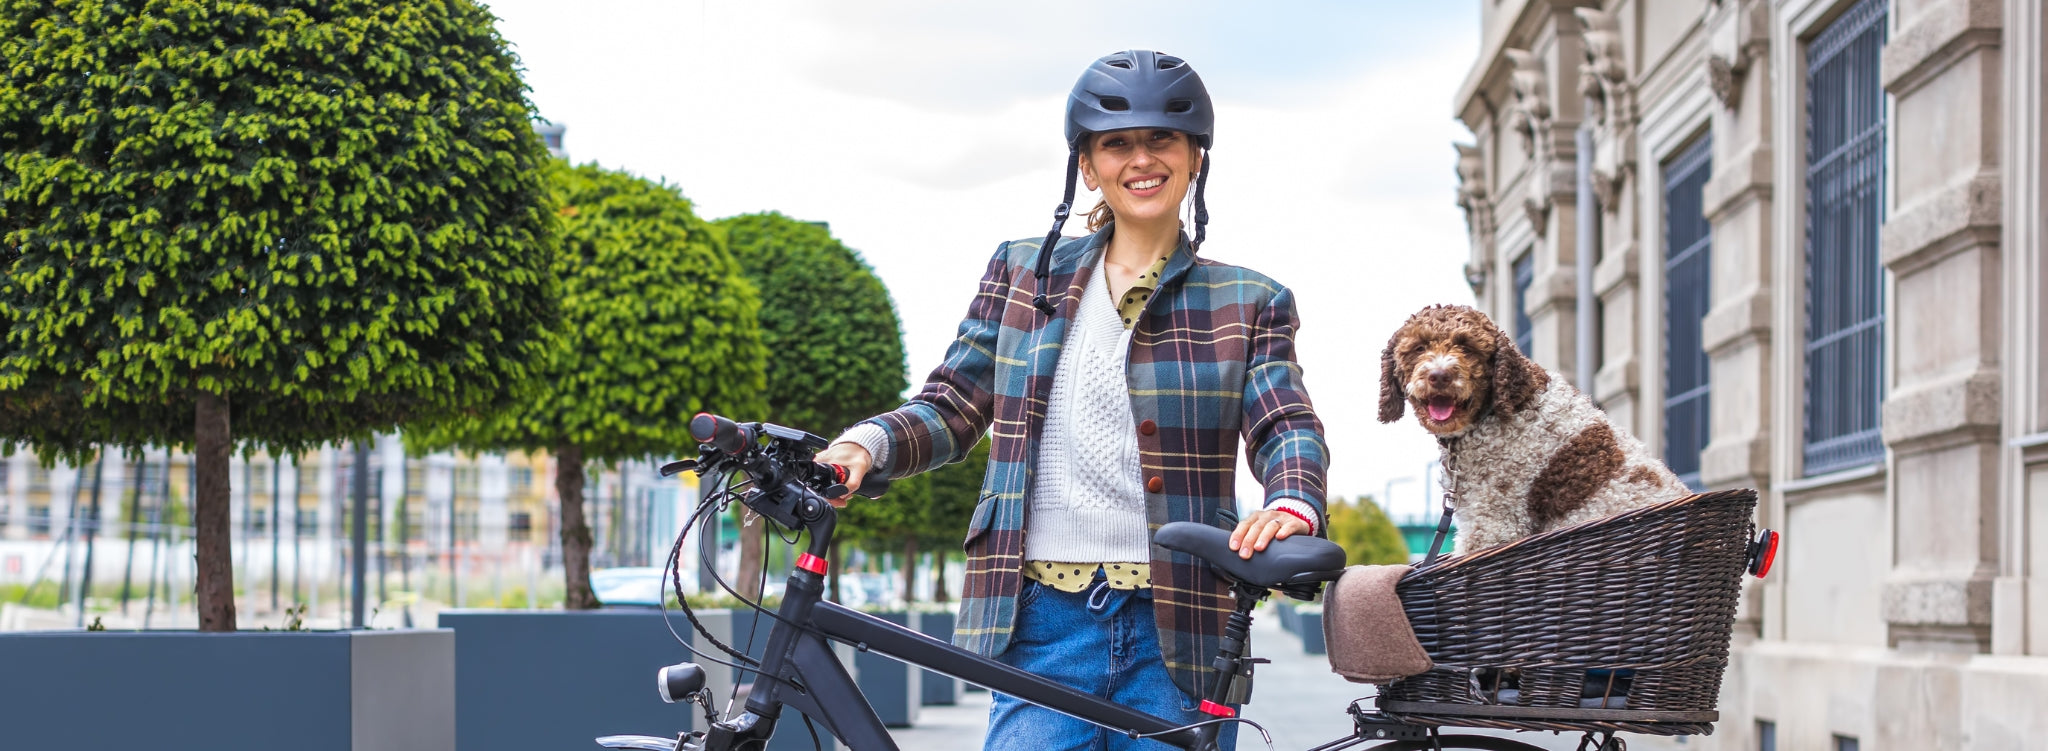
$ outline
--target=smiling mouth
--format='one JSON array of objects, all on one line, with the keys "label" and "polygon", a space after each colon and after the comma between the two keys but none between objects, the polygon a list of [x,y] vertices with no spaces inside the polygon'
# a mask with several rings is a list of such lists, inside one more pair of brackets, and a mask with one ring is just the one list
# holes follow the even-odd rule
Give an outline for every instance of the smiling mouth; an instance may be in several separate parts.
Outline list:
[{"label": "smiling mouth", "polygon": [[1164,178],[1155,177],[1124,184],[1126,188],[1133,191],[1140,191],[1152,189],[1158,187],[1163,184]]},{"label": "smiling mouth", "polygon": [[1456,410],[1456,401],[1448,396],[1434,396],[1427,400],[1426,411],[1431,420],[1441,423],[1450,419]]}]

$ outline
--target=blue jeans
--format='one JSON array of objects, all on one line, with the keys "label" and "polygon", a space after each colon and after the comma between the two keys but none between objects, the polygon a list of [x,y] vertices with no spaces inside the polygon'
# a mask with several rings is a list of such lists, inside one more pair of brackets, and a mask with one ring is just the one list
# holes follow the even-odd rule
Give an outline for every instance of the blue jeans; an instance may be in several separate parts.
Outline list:
[{"label": "blue jeans", "polygon": [[[1008,649],[998,658],[1008,664],[1080,690],[1167,719],[1190,723],[1216,719],[1197,710],[1201,701],[1185,694],[1173,683],[1162,659],[1150,590],[1114,590],[1101,584],[1081,593],[1067,593],[1026,579],[1019,596],[1017,619]],[[1147,739],[1139,740],[997,692],[993,697],[984,751],[1143,751],[1172,749],[1167,744]],[[1223,724],[1218,748],[1234,750],[1238,723]]]}]

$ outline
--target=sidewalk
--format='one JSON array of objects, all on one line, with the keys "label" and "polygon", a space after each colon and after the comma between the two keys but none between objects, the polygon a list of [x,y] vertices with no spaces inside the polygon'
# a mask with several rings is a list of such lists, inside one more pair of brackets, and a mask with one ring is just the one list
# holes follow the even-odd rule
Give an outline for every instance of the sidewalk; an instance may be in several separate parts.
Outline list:
[{"label": "sidewalk", "polygon": [[[1350,701],[1372,695],[1373,687],[1350,683],[1330,671],[1325,656],[1304,654],[1297,638],[1281,630],[1271,608],[1263,608],[1255,616],[1252,641],[1255,656],[1273,660],[1257,667],[1254,700],[1244,708],[1243,717],[1261,725],[1272,735],[1274,751],[1304,751],[1351,734],[1352,725],[1346,709]],[[903,751],[974,751],[980,748],[986,727],[990,693],[967,693],[961,705],[923,707],[917,727],[893,731],[893,736]],[[1555,751],[1573,751],[1579,738],[1555,734],[1460,730],[1456,732],[1503,736]],[[1240,730],[1238,748],[1244,751],[1261,751],[1266,747],[1256,730],[1248,725]]]}]

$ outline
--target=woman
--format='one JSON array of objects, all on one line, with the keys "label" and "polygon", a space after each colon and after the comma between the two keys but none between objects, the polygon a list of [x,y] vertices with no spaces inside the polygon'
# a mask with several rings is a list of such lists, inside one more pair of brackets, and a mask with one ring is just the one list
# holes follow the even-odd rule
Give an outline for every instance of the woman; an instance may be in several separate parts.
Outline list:
[{"label": "woman", "polygon": [[[1258,273],[1197,258],[1208,220],[1203,194],[1214,113],[1201,79],[1180,59],[1147,50],[1102,57],[1086,70],[1067,101],[1066,135],[1070,148],[1065,195],[1046,239],[1005,242],[995,254],[945,359],[910,403],[847,430],[818,460],[847,466],[851,488],[869,471],[900,478],[963,458],[984,433],[993,430],[988,474],[965,541],[969,565],[954,642],[964,648],[1162,717],[1196,722],[1235,712],[1200,701],[1216,676],[1209,666],[1233,603],[1225,586],[1198,560],[1151,545],[1150,530],[1173,520],[1234,526],[1231,545],[1247,558],[1273,540],[1322,530],[1326,447],[1292,351],[1296,320],[1289,290]],[[992,707],[986,749],[1124,748],[1134,741],[1075,719],[998,695]],[[1262,508],[1237,520],[1232,477],[1240,433],[1266,492]],[[1077,172],[1104,200],[1089,216],[1091,236],[1061,239]],[[1193,187],[1195,237],[1182,234],[1178,212]],[[1231,722],[1220,740],[1231,749],[1237,724]],[[1250,691],[1241,679],[1236,703]]]}]

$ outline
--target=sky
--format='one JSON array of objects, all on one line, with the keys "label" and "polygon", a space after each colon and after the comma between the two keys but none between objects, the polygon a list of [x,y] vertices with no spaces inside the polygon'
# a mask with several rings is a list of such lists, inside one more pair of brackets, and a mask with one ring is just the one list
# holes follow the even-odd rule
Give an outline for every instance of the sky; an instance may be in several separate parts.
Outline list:
[{"label": "sky", "polygon": [[[1207,84],[1218,111],[1207,200],[1212,218],[1202,256],[1259,270],[1292,289],[1299,307],[1298,358],[1331,447],[1330,493],[1385,496],[1396,516],[1427,513],[1422,476],[1437,450],[1411,416],[1389,426],[1377,423],[1378,352],[1407,315],[1428,304],[1472,302],[1461,271],[1468,249],[1456,188],[1454,143],[1472,138],[1451,116],[1454,93],[1479,51],[1478,2],[1388,0],[1272,3],[1010,2],[718,0],[623,1],[502,0],[488,3],[523,66],[539,116],[565,126],[568,157],[676,184],[706,219],[770,210],[829,225],[835,236],[860,252],[889,287],[903,321],[913,391],[943,356],[988,259],[1002,241],[1044,235],[1060,197],[1065,155],[1061,120],[1066,93],[1090,61],[1121,49],[1150,48],[1185,57]],[[1239,499],[1260,499],[1259,485],[1240,464]],[[1097,200],[1085,190],[1076,202],[1077,214]]]}]

